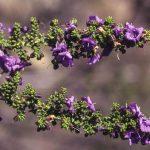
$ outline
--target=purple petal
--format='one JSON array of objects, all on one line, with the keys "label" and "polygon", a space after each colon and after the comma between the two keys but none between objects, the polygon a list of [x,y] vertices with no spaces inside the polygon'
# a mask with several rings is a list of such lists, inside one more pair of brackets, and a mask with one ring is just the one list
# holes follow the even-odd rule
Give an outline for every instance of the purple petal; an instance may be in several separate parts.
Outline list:
[{"label": "purple petal", "polygon": [[92,57],[90,59],[88,63],[90,65],[94,64],[100,61],[100,56],[101,55],[97,54]]},{"label": "purple petal", "polygon": [[0,50],[0,57],[3,57],[4,56],[4,52]]},{"label": "purple petal", "polygon": [[96,41],[94,39],[90,38],[83,38],[81,41],[82,46],[85,51],[92,51],[96,46]]},{"label": "purple petal", "polygon": [[133,24],[129,24],[128,21],[125,25],[125,29],[126,31],[125,35],[125,39],[134,43],[138,42],[142,36],[142,34],[144,30],[144,28],[143,27],[137,28],[132,25]]},{"label": "purple petal", "polygon": [[95,112],[93,111],[97,111],[96,110],[93,103],[92,102],[89,96],[85,97],[82,97],[82,100],[86,101],[88,105],[88,107],[91,111]]},{"label": "purple petal", "polygon": [[138,116],[138,117],[142,115],[141,110],[140,112],[140,107],[138,107],[138,105],[134,102],[130,104],[129,107],[129,108],[134,115]]},{"label": "purple petal", "polygon": [[123,31],[123,28],[118,26],[117,26],[113,29],[114,31],[114,33],[116,37],[119,37]]},{"label": "purple petal", "polygon": [[89,16],[89,18],[88,23],[97,22],[100,24],[98,25],[103,25],[104,23],[104,21],[97,16]]},{"label": "purple petal", "polygon": [[74,106],[73,108],[75,98],[73,97],[75,96],[71,96],[71,97],[67,99],[67,105],[69,108],[69,110],[72,114],[74,111]]},{"label": "purple petal", "polygon": [[140,117],[139,120],[140,128],[142,132],[150,132],[150,120],[148,118],[144,117]]},{"label": "purple petal", "polygon": [[0,22],[0,32],[4,32],[5,29],[4,24]]}]

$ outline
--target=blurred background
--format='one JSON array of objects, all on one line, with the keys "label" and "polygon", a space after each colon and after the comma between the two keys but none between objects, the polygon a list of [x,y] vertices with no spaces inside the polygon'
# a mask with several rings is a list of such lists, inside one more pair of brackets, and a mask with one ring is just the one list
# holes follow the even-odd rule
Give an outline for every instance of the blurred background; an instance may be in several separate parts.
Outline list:
[{"label": "blurred background", "polygon": [[[53,70],[50,61],[51,59],[49,54],[45,58],[38,62],[33,62],[34,65],[30,68],[24,71],[24,84],[30,82],[45,99],[55,90],[59,89],[60,86],[67,87],[69,91],[68,95],[75,95],[79,98],[85,95],[89,95],[96,104],[97,108],[100,108],[104,115],[108,114],[108,113],[113,101],[117,101],[121,104],[129,103],[132,101],[136,101],[140,105],[143,112],[148,115],[150,111],[150,52],[150,46],[146,45],[143,49],[134,48],[128,49],[125,55],[120,55],[120,61],[118,60],[115,51],[107,58],[105,58],[100,62],[93,66],[88,66],[86,62],[76,61],[74,68],[62,68],[61,66],[59,70]],[[150,21],[150,0],[81,0],[12,0],[0,0],[0,21],[4,23],[8,26],[12,25],[16,21],[20,21],[23,25],[27,25],[31,16],[37,16],[41,22],[41,28],[46,31],[49,21],[55,18],[59,18],[61,25],[67,22],[74,17],[79,20],[79,27],[84,28],[89,15],[97,15],[102,18],[108,16],[112,16],[118,24],[120,22],[124,23],[127,21],[134,24],[138,27],[142,26],[149,29]],[[82,134],[78,135],[63,130],[58,127],[53,127],[51,131],[37,133],[36,129],[34,116],[30,114],[27,117],[26,121],[19,123],[14,123],[13,118],[16,114],[14,110],[3,103],[0,103],[0,114],[3,118],[3,120],[0,124],[0,150],[71,150],[104,150],[102,149],[111,150],[125,150],[129,149],[136,150],[149,150],[150,146],[133,145],[131,148],[128,144],[128,141],[122,141],[119,139],[110,139],[109,136],[104,136],[100,134],[92,137],[85,138]],[[50,50],[43,48],[45,53]],[[3,77],[1,77],[1,83]]]}]

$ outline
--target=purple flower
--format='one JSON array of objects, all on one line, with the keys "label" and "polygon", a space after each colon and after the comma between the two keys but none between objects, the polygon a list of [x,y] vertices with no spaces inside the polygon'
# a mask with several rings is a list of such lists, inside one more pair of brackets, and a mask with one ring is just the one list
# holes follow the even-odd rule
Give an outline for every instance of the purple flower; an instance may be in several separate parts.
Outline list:
[{"label": "purple flower", "polygon": [[5,55],[1,50],[0,52],[0,66],[4,71],[13,73],[14,72],[18,70],[20,70],[24,68],[26,66],[30,65],[30,63],[24,62],[20,62],[22,61],[18,58],[12,57],[14,56],[9,56]]},{"label": "purple flower", "polygon": [[143,116],[144,117],[140,117],[139,120],[139,125],[142,132],[149,132],[150,134],[150,120],[147,118]]},{"label": "purple flower", "polygon": [[57,61],[58,61],[65,67],[72,67],[73,65],[73,60],[71,55],[70,52],[62,52],[57,55],[59,56],[56,56]]},{"label": "purple flower", "polygon": [[134,44],[139,41],[142,36],[142,34],[144,30],[144,28],[143,27],[137,28],[136,28],[131,24],[129,24],[128,21],[125,25],[125,29],[126,31],[125,35],[125,39],[129,41],[134,43]]},{"label": "purple flower", "polygon": [[0,60],[5,56],[4,52],[0,50]]},{"label": "purple flower", "polygon": [[140,134],[136,131],[129,131],[127,132],[122,135],[122,139],[124,140],[128,139],[129,141],[129,145],[131,146],[133,144],[137,144],[141,139],[141,138]]},{"label": "purple flower", "polygon": [[73,35],[71,34],[73,30],[75,30],[77,27],[76,21],[75,20],[71,20],[68,24],[66,24],[65,30],[64,37],[66,41],[74,41],[75,39]]},{"label": "purple flower", "polygon": [[88,108],[92,111],[94,111],[92,112],[96,111],[95,107],[91,100],[89,96],[85,97],[82,97],[82,100],[86,101],[88,105]]},{"label": "purple flower", "polygon": [[97,16],[89,16],[89,20],[87,22],[88,25],[90,25],[96,22],[96,24],[97,22],[99,26],[100,26],[104,24],[104,21]]},{"label": "purple flower", "polygon": [[4,24],[0,22],[0,32],[3,32],[5,28],[4,29]]},{"label": "purple flower", "polygon": [[23,33],[27,33],[28,31],[29,30],[27,26],[23,26],[21,29],[21,30]]},{"label": "purple flower", "polygon": [[66,103],[69,108],[69,111],[72,113],[74,113],[74,100],[75,100],[74,96],[70,96],[72,97],[68,98]]},{"label": "purple flower", "polygon": [[96,41],[93,39],[89,37],[90,38],[83,38],[81,41],[82,46],[85,51],[92,51],[96,46]]},{"label": "purple flower", "polygon": [[121,106],[120,108],[120,112],[124,114],[125,112],[126,114],[127,107],[125,106]]},{"label": "purple flower", "polygon": [[71,22],[67,24],[65,29],[68,33],[69,32],[77,28],[76,25]]},{"label": "purple flower", "polygon": [[8,33],[12,36],[14,29],[13,27],[9,27],[8,29]]},{"label": "purple flower", "polygon": [[95,54],[95,55],[91,57],[88,63],[90,65],[94,64],[98,62],[99,62],[100,58],[100,54]]},{"label": "purple flower", "polygon": [[123,31],[124,29],[121,27],[117,26],[112,30],[114,31],[114,35],[117,37],[119,37]]},{"label": "purple flower", "polygon": [[150,133],[147,133],[142,137],[141,142],[144,146],[145,145],[150,144]]},{"label": "purple flower", "polygon": [[55,56],[55,59],[65,67],[69,67],[73,66],[73,58],[71,54],[68,50],[66,45],[63,43],[61,43],[59,44],[56,45],[56,48],[53,49],[53,56]]},{"label": "purple flower", "polygon": [[134,102],[132,103],[128,106],[128,107],[133,114],[138,117],[140,117],[142,114],[140,110],[140,106],[139,108],[138,105]]},{"label": "purple flower", "polygon": [[53,56],[57,55],[58,53],[67,51],[67,47],[65,43],[57,43],[55,48],[53,50],[52,48],[53,54]]},{"label": "purple flower", "polygon": [[135,132],[130,132],[129,145],[136,144],[138,143],[141,138],[139,134]]},{"label": "purple flower", "polygon": [[11,56],[7,57],[5,59],[4,67],[7,71],[11,72],[15,72],[15,71],[23,69],[27,64],[25,62],[25,64],[20,62],[22,61],[18,58],[15,58]]}]

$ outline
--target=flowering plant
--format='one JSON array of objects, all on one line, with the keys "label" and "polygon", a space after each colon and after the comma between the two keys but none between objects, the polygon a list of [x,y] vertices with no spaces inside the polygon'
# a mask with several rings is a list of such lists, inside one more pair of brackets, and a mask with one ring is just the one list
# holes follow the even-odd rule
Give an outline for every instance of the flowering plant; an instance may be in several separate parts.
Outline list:
[{"label": "flowering plant", "polygon": [[[30,84],[27,84],[23,92],[18,92],[17,89],[22,83],[22,71],[23,69],[32,65],[31,60],[33,58],[40,60],[44,55],[41,49],[42,45],[49,47],[53,57],[52,62],[54,69],[58,69],[60,66],[67,67],[72,67],[76,59],[85,58],[89,65],[93,65],[112,53],[114,49],[117,53],[117,56],[120,53],[125,54],[127,49],[131,47],[138,47],[142,48],[146,42],[150,41],[150,30],[147,30],[142,27],[138,28],[128,22],[124,25],[115,23],[112,17],[107,17],[104,21],[97,16],[90,16],[86,24],[87,25],[86,29],[79,29],[77,26],[77,20],[73,19],[64,26],[59,25],[59,23],[57,19],[51,21],[48,33],[46,34],[40,32],[40,25],[38,20],[34,17],[32,17],[30,26],[21,26],[18,22],[8,29],[8,38],[5,33],[6,29],[4,25],[0,22],[0,67],[3,74],[7,73],[5,82],[0,87],[0,99],[16,110],[17,114],[14,118],[15,121],[23,121],[25,118],[27,110],[37,116],[36,126],[37,124],[37,131],[48,130],[53,126],[58,124],[63,128],[72,132],[79,133],[84,130],[85,136],[89,136],[101,132],[105,135],[109,135],[113,138],[117,138],[119,137],[124,140],[129,140],[129,144],[136,144],[140,141],[142,145],[150,144],[150,120],[140,111],[140,107],[134,102],[121,106],[117,103],[113,103],[110,114],[107,116],[103,116],[100,110],[95,107],[95,105],[89,96],[84,96],[80,99],[78,99],[73,96],[67,96],[67,88],[62,88],[50,95],[48,99],[43,103],[42,98]],[[32,52],[27,51],[27,48],[31,48]]]}]

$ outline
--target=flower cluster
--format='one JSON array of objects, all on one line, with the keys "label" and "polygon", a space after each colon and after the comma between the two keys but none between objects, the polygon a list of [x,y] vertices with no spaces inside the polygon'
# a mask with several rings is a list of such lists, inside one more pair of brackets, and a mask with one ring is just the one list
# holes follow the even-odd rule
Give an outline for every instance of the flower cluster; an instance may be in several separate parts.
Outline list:
[{"label": "flower cluster", "polygon": [[59,43],[61,44],[57,44],[56,47],[51,51],[53,52],[53,56],[54,56],[56,61],[59,63],[60,63],[65,67],[73,66],[73,58],[68,49],[67,50],[67,46],[63,43]]},{"label": "flower cluster", "polygon": [[[106,124],[106,127],[100,127],[100,129],[98,130],[103,131],[103,132],[108,134],[109,133],[113,138],[117,138],[120,134],[121,139],[130,141],[129,142],[129,145],[136,144],[139,142],[141,142],[142,145],[150,144],[150,119],[149,119],[140,111],[140,107],[134,102],[129,105],[123,106],[121,106],[118,110],[118,112],[122,118],[121,117],[121,121],[123,118],[124,120],[127,124],[127,126],[121,123],[121,125],[118,121],[113,124],[116,125],[114,129],[111,133],[108,132],[110,132],[109,127],[108,129]],[[113,116],[116,112],[116,109],[115,112],[113,109]],[[126,118],[123,117],[126,116]]]},{"label": "flower cluster", "polygon": [[17,88],[21,81],[21,75],[18,71],[15,74],[0,86],[0,94],[1,100],[3,100],[12,107],[16,109],[17,115],[13,118],[17,121],[23,121],[25,118],[27,109],[30,113],[31,112],[37,116],[37,120],[36,123],[38,131],[43,130],[49,130],[53,126],[59,123],[62,128],[69,130],[76,133],[79,133],[84,130],[85,136],[89,136],[101,132],[105,135],[109,135],[113,138],[117,138],[119,137],[123,140],[128,140],[130,145],[139,143],[140,141],[142,145],[150,144],[150,120],[141,112],[139,107],[136,103],[132,103],[128,105],[124,106],[120,106],[118,103],[114,103],[111,110],[110,114],[107,116],[103,116],[99,110],[95,108],[95,104],[94,104],[89,96],[80,98],[80,100],[72,96],[68,98],[66,95],[66,89],[61,87],[61,91],[57,91],[50,95],[48,99],[44,103],[41,99],[42,97],[37,94],[35,89],[29,84],[25,87],[22,93],[17,93]]},{"label": "flower cluster", "polygon": [[24,67],[28,66],[31,64],[27,62],[22,62],[19,57],[16,58],[12,56],[7,56],[9,55],[4,54],[4,52],[0,50],[0,65],[1,69],[5,72],[10,72],[10,74],[15,73],[17,71],[24,69]]},{"label": "flower cluster", "polygon": [[[36,123],[38,132],[39,130],[50,130],[52,125],[60,124],[62,128],[69,130],[72,132],[79,133],[84,130],[85,136],[89,136],[101,132],[105,135],[110,135],[110,137],[117,138],[119,137],[124,140],[128,140],[130,145],[139,143],[140,141],[142,145],[150,144],[150,121],[140,110],[140,109],[135,102],[125,106],[121,106],[117,103],[113,104],[110,114],[107,116],[103,116],[99,110],[95,108],[95,105],[89,96],[85,96],[80,99],[75,98],[74,96],[68,97],[66,95],[67,90],[63,88],[51,94],[46,101],[41,101],[42,98],[29,83],[22,92],[18,94],[17,89],[20,84],[21,85],[22,80],[20,71],[31,64],[30,59],[35,58],[40,61],[44,55],[41,49],[41,46],[47,46],[50,48],[53,57],[52,62],[55,69],[59,68],[60,64],[65,67],[73,67],[75,59],[86,58],[89,65],[93,65],[100,61],[104,57],[109,56],[113,50],[124,54],[128,48],[136,46],[142,48],[147,41],[150,41],[150,30],[146,30],[142,27],[138,28],[128,22],[124,24],[116,24],[112,18],[113,17],[108,17],[104,20],[96,16],[90,16],[86,24],[86,28],[82,29],[78,28],[76,19],[72,19],[67,25],[60,26],[58,20],[55,19],[51,21],[48,33],[46,34],[40,32],[40,22],[34,17],[32,17],[30,26],[22,26],[18,23],[16,23],[8,29],[9,36],[6,39],[5,35],[6,27],[0,22],[0,67],[4,73],[9,73],[9,76],[6,76],[6,80],[0,87],[0,99],[6,102],[10,106],[16,109],[17,114],[13,119],[17,121],[22,121],[25,119],[27,110],[37,116],[37,120]],[[33,51],[28,52],[25,48],[29,48]]]},{"label": "flower cluster", "polygon": [[143,145],[150,144],[150,119],[149,119],[141,112],[139,107],[138,107],[136,103],[133,103],[129,105],[128,109],[130,109],[130,110],[134,115],[138,122],[137,130],[136,131],[132,131],[132,130],[127,133],[125,137],[129,139],[130,144],[134,143],[138,143],[140,140]]},{"label": "flower cluster", "polygon": [[[84,58],[88,59],[87,62],[90,66],[98,62],[104,57],[109,56],[113,50],[120,52],[124,54],[128,48],[136,46],[139,47],[143,47],[146,42],[150,40],[150,31],[145,29],[142,27],[137,28],[132,24],[127,22],[123,25],[124,24],[118,24],[114,23],[113,17],[108,17],[104,20],[96,16],[90,16],[87,21],[85,29],[80,29],[77,25],[77,20],[73,19],[68,23],[62,26],[59,24],[58,20],[55,19],[50,22],[49,30],[47,34],[40,32],[40,24],[38,20],[34,17],[31,18],[31,25],[27,26],[21,26],[18,22],[8,28],[9,37],[5,39],[5,26],[0,22],[0,46],[3,51],[10,50],[15,53],[23,60],[28,61],[32,58],[36,58],[39,60],[43,57],[43,53],[40,46],[44,45],[49,46],[51,50],[53,58],[51,62],[53,63],[54,69],[58,68],[60,64],[65,67],[73,67],[75,59]],[[30,48],[34,51],[29,54],[25,48]]]}]

